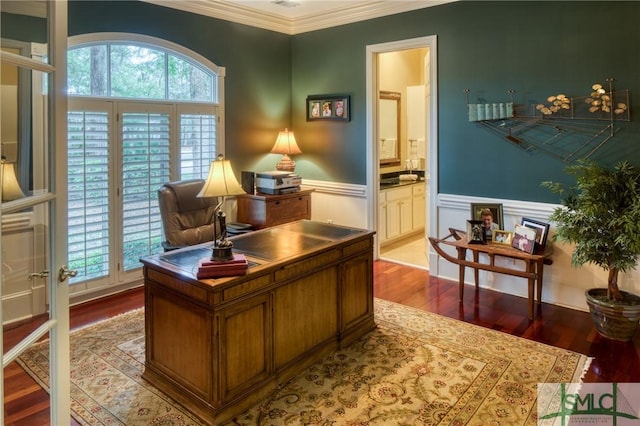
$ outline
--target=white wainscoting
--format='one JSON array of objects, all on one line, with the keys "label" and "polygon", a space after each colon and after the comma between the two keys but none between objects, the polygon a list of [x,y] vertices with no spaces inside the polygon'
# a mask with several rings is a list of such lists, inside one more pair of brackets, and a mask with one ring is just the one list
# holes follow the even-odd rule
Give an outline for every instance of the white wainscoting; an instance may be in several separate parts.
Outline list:
[{"label": "white wainscoting", "polygon": [[[572,245],[550,241],[554,231],[552,223],[548,244],[553,248],[552,265],[545,265],[542,298],[543,302],[584,311],[588,310],[583,293],[589,288],[606,286],[607,273],[592,265],[585,265],[575,269],[571,264]],[[466,229],[466,220],[470,218],[470,203],[502,203],[506,230],[511,230],[525,217],[547,222],[552,211],[558,205],[516,200],[487,198],[444,194],[438,194],[435,205],[437,211],[433,213],[436,233],[431,231],[431,236],[444,237],[449,234],[448,228]],[[367,198],[366,186],[320,181],[313,181],[304,179],[303,186],[316,189],[312,195],[312,219],[319,221],[354,227],[368,228],[367,220],[369,205]],[[527,298],[527,283],[525,279],[480,270],[480,286],[498,291]],[[441,258],[430,247],[429,254],[430,274],[458,282],[458,267]],[[622,289],[640,295],[640,271],[629,271],[620,275],[619,282]],[[473,272],[469,269],[465,275],[467,284],[473,285]],[[495,262],[515,262],[503,258]]]},{"label": "white wainscoting", "polygon": [[2,280],[2,321],[3,325],[29,319],[35,316],[47,312],[47,278],[30,277],[30,274],[46,270],[46,260],[43,253],[45,232],[42,225],[33,224],[33,213],[23,213],[7,214],[3,216],[2,225]]},{"label": "white wainscoting", "polygon": [[305,189],[313,189],[311,206],[312,210],[312,220],[346,226],[368,229],[368,222],[367,215],[368,207],[367,203],[366,186],[360,185],[311,180],[303,179],[303,185]]},{"label": "white wainscoting", "polygon": [[[553,248],[552,265],[545,265],[542,298],[543,302],[554,304],[584,311],[588,310],[583,293],[589,288],[606,286],[607,274],[599,268],[589,264],[575,269],[571,264],[572,245],[551,241],[551,236],[555,233],[552,223],[548,243]],[[522,216],[547,222],[552,211],[558,205],[514,200],[482,198],[443,194],[439,194],[437,202],[438,216],[438,236],[443,237],[449,234],[448,227],[465,229],[466,221],[470,216],[470,203],[502,203],[506,230],[512,230],[515,224],[520,223]],[[515,295],[527,297],[527,283],[525,279],[480,270],[480,286]],[[431,265],[437,264],[437,268],[431,268],[431,274],[458,281],[458,267],[445,260],[440,258],[431,249],[430,254]],[[619,281],[622,289],[638,294],[640,290],[640,273],[636,271],[620,274]],[[467,284],[473,284],[473,270],[468,270],[465,276]],[[503,262],[513,262],[504,258]]]}]

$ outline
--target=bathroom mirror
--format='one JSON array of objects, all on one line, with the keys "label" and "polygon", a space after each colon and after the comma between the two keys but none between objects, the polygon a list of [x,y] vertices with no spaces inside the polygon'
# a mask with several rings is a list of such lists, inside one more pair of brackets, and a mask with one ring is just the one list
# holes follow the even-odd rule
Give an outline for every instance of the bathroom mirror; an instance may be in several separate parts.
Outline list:
[{"label": "bathroom mirror", "polygon": [[401,161],[400,144],[400,121],[401,95],[399,92],[385,91],[380,91],[379,97],[378,120],[379,149],[380,167],[400,165]]}]

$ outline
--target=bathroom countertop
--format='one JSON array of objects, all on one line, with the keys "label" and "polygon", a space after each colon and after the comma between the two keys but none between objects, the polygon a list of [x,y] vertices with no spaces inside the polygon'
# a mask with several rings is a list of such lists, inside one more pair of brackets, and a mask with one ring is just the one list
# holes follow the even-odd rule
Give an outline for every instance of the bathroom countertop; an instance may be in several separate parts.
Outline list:
[{"label": "bathroom countertop", "polygon": [[381,190],[396,188],[405,186],[418,184],[422,183],[423,184],[426,182],[424,178],[420,178],[416,181],[406,180],[401,180],[397,177],[392,178],[388,178],[380,179],[379,185]]}]

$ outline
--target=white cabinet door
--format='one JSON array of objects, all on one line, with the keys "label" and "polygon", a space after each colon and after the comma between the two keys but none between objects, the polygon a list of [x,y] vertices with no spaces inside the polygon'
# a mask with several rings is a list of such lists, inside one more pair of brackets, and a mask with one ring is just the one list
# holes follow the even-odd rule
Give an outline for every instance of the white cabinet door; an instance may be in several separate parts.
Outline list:
[{"label": "white cabinet door", "polygon": [[377,234],[379,242],[384,242],[387,238],[387,209],[385,192],[380,192],[379,200],[378,221],[378,225]]},{"label": "white cabinet door", "polygon": [[398,237],[411,230],[412,222],[411,216],[412,212],[411,205],[411,200],[412,194],[411,187],[402,187],[400,188],[390,189],[386,191],[386,214],[387,218],[386,225],[386,239],[392,239]]},{"label": "white cabinet door", "polygon": [[413,186],[412,209],[412,230],[417,230],[421,229],[425,227],[426,208],[425,189],[425,185],[417,184]]}]

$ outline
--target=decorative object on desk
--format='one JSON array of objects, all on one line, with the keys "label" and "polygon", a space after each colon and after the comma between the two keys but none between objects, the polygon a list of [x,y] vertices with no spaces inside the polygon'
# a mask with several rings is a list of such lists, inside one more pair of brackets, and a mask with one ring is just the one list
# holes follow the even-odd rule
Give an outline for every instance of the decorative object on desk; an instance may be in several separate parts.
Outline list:
[{"label": "decorative object on desk", "polygon": [[298,146],[293,131],[289,131],[286,129],[282,132],[280,132],[274,145],[270,152],[284,155],[276,165],[276,169],[279,171],[293,172],[295,169],[295,162],[288,155],[299,154],[302,152]]},{"label": "decorative object on desk", "polygon": [[550,227],[550,223],[543,222],[528,218],[523,217],[521,221],[521,225],[536,230],[535,245],[535,250],[539,251],[543,251],[545,248],[548,235]]},{"label": "decorative object on desk", "polygon": [[595,288],[586,290],[586,297],[596,329],[603,336],[614,340],[629,341],[635,335],[640,319],[640,296],[620,290],[618,286],[619,271],[633,270],[637,267],[640,254],[640,169],[625,161],[610,167],[599,166],[595,161],[582,161],[565,169],[576,178],[576,184],[567,189],[561,184],[553,182],[543,182],[543,186],[562,196],[561,206],[555,209],[549,219],[557,226],[553,239],[575,244],[571,259],[574,267],[589,263],[608,271],[607,288]]},{"label": "decorative object on desk", "polygon": [[499,244],[507,245],[511,246],[513,236],[513,232],[504,230],[497,230],[493,231],[493,237],[492,242]]},{"label": "decorative object on desk", "polygon": [[2,201],[11,201],[19,199],[25,196],[17,179],[15,168],[15,164],[7,161],[3,155],[1,162],[2,186],[1,191],[2,191],[1,198]]},{"label": "decorative object on desk", "polygon": [[467,238],[467,242],[471,244],[486,244],[486,234],[484,229],[483,222],[479,220],[467,220],[467,232],[466,234]]},{"label": "decorative object on desk", "polygon": [[350,96],[346,95],[309,95],[306,100],[307,106],[307,121],[324,120],[350,121]]},{"label": "decorative object on desk", "polygon": [[235,253],[230,260],[219,261],[208,259],[201,259],[198,266],[198,270],[196,274],[196,279],[216,278],[245,275],[248,269],[248,262],[244,254]]},{"label": "decorative object on desk", "polygon": [[526,227],[522,225],[516,224],[513,234],[511,246],[529,254],[533,253],[535,246],[536,230]]},{"label": "decorative object on desk", "polygon": [[492,241],[492,231],[504,228],[503,211],[503,205],[498,203],[471,203],[471,220],[479,220],[483,222],[486,235],[485,241]]},{"label": "decorative object on desk", "polygon": [[[440,415],[462,424],[491,424],[498,412],[504,424],[514,425],[535,424],[536,402],[536,382],[579,383],[590,362],[585,355],[379,299],[374,299],[376,329],[355,343],[340,349],[314,364],[227,424],[242,426],[265,424],[285,424],[285,417],[292,424],[308,423],[309,415],[319,419],[317,423],[340,425],[348,418],[352,424],[373,424],[386,414],[384,424],[423,424],[432,418],[436,424]],[[143,309],[137,309],[70,333],[71,349],[71,415],[82,425],[101,425],[108,422],[125,425],[180,424],[192,425],[203,424],[198,418],[141,377],[145,368],[145,322]],[[16,361],[45,391],[49,392],[50,370],[49,340],[32,344]],[[442,399],[434,400],[426,397],[436,392]],[[127,408],[121,407],[125,388]]]},{"label": "decorative object on desk", "polygon": [[222,261],[234,259],[232,251],[233,243],[227,239],[226,222],[226,215],[221,209],[226,196],[244,194],[245,192],[238,182],[234,174],[229,160],[224,160],[223,155],[218,155],[217,159],[211,162],[207,179],[202,189],[197,195],[199,197],[219,197],[220,201],[216,207],[216,214],[214,218],[214,239],[216,234],[215,227],[216,220],[219,225],[220,231],[220,237],[214,241],[211,260]]}]

